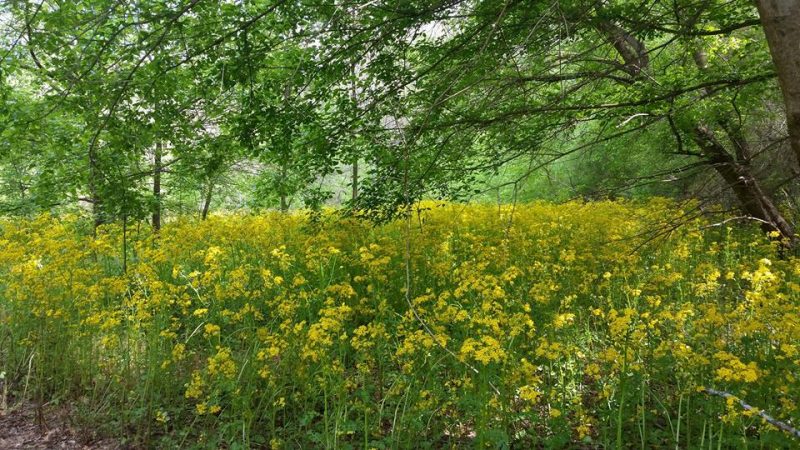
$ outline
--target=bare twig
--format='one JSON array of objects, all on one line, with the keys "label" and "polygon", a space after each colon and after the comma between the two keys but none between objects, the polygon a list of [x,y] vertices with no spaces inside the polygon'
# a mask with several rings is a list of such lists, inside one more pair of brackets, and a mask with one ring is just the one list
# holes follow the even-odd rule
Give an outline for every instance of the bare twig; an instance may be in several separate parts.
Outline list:
[{"label": "bare twig", "polygon": [[800,439],[800,430],[797,429],[782,421],[777,420],[760,409],[752,406],[748,404],[733,394],[711,388],[704,388],[702,392],[724,398],[727,400],[731,399],[740,405],[744,410],[752,412],[760,417],[765,421],[770,424],[794,437]]},{"label": "bare twig", "polygon": [[743,216],[738,216],[729,218],[716,223],[711,224],[700,227],[699,229],[704,229],[722,226],[723,225],[729,222],[735,221],[746,220],[751,220],[756,221],[760,223],[768,224],[770,223],[762,219],[747,215]]}]

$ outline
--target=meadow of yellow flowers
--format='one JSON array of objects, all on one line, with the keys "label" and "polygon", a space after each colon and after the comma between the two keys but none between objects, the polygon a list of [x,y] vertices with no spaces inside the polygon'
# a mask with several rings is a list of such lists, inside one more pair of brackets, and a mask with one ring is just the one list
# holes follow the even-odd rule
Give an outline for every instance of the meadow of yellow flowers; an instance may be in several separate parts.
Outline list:
[{"label": "meadow of yellow flowers", "polygon": [[[73,405],[77,420],[140,447],[233,448],[396,448],[445,447],[790,448],[800,441],[764,421],[757,408],[788,425],[800,423],[800,259],[779,255],[776,245],[756,229],[694,219],[653,241],[647,233],[683,214],[672,202],[656,199],[642,203],[620,202],[508,205],[421,204],[408,219],[381,225],[328,213],[316,218],[302,213],[217,216],[206,221],[174,220],[155,235],[144,225],[127,229],[127,271],[123,272],[122,231],[118,225],[104,226],[93,238],[89,223],[75,217],[0,221],[0,365],[8,402],[26,398]],[[736,397],[711,396],[706,389],[725,391]],[[756,408],[742,409],[739,399]]]}]

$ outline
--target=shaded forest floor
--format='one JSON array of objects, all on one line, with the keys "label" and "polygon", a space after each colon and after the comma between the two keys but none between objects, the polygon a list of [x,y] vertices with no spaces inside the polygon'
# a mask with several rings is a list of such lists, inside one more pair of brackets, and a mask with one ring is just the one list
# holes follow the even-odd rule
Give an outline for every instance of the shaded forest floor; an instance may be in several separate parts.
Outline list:
[{"label": "shaded forest floor", "polygon": [[62,406],[46,406],[38,409],[33,403],[27,403],[15,408],[8,408],[8,411],[0,411],[0,449],[17,449],[34,450],[55,449],[78,450],[116,450],[124,447],[113,440],[96,440],[91,432],[82,430],[71,423],[69,409]]}]

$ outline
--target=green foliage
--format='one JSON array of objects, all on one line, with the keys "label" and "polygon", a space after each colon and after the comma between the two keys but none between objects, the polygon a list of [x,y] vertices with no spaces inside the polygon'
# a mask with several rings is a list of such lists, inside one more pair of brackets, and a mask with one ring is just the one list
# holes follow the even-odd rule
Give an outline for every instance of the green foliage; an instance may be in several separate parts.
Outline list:
[{"label": "green foliage", "polygon": [[[654,3],[644,10],[638,2],[621,1],[603,4],[578,0],[558,3],[457,2],[446,5],[422,0],[387,9],[369,2],[339,7],[314,1],[297,3],[250,1],[227,3],[143,1],[123,5],[107,0],[83,0],[58,8],[18,0],[8,5],[9,25],[23,37],[10,51],[4,78],[22,106],[3,131],[14,152],[6,151],[3,165],[10,174],[44,173],[42,196],[61,206],[86,198],[97,216],[117,217],[122,210],[108,205],[123,199],[137,216],[161,202],[186,210],[192,207],[169,196],[204,198],[209,191],[216,206],[285,207],[293,197],[313,206],[343,195],[319,187],[353,161],[362,161],[360,196],[351,206],[374,211],[395,211],[397,205],[422,197],[473,198],[499,186],[502,200],[509,191],[526,198],[556,198],[693,194],[697,174],[710,167],[695,146],[692,133],[697,123],[709,123],[719,134],[738,132],[757,143],[767,123],[780,119],[772,106],[779,101],[762,32],[753,26],[757,11],[749,2]],[[157,143],[165,148],[164,184],[174,190],[146,195],[155,167],[146,167]],[[6,210],[35,211],[49,203],[36,200],[21,208],[21,194],[6,186]],[[22,168],[12,155],[24,158],[31,137],[53,136]],[[48,176],[45,161],[61,161],[65,173]],[[233,203],[213,195],[226,190],[248,200]],[[775,185],[786,175],[783,168],[769,166]],[[236,187],[244,166],[254,181]],[[58,131],[67,123],[74,127],[68,136]],[[770,138],[752,152],[771,149]],[[23,110],[35,107],[43,114]]]}]

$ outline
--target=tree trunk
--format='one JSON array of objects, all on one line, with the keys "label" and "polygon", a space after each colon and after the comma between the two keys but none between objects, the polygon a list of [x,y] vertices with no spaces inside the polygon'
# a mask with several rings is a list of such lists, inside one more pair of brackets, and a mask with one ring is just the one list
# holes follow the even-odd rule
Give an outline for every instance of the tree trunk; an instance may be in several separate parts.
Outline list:
[{"label": "tree trunk", "polygon": [[725,148],[710,129],[704,125],[697,125],[694,130],[694,139],[709,162],[734,193],[744,213],[760,221],[762,229],[766,232],[777,231],[783,236],[793,241],[795,240],[795,233],[793,228],[786,220],[767,194],[762,189],[750,169],[749,165],[738,162]]},{"label": "tree trunk", "polygon": [[123,215],[123,220],[123,273],[127,273],[127,256],[128,252],[127,239],[127,215]]},{"label": "tree trunk", "polygon": [[358,196],[358,184],[359,178],[358,180],[359,175],[358,170],[359,169],[358,164],[358,159],[356,158],[352,164],[352,200],[355,201]]},{"label": "tree trunk", "polygon": [[288,210],[287,196],[281,192],[280,197],[280,211],[283,212],[289,211]]},{"label": "tree trunk", "polygon": [[157,232],[161,229],[161,184],[162,162],[162,145],[160,141],[156,145],[154,153],[153,178],[153,190],[154,202],[152,216],[152,226],[154,231]]},{"label": "tree trunk", "polygon": [[201,220],[206,220],[209,212],[210,204],[211,203],[214,184],[211,180],[209,180],[201,214]]},{"label": "tree trunk", "polygon": [[606,39],[617,51],[623,59],[624,63],[623,69],[632,77],[637,77],[643,72],[649,70],[649,56],[646,48],[644,44],[618,25],[608,21],[601,21],[598,25],[599,29]]},{"label": "tree trunk", "polygon": [[89,164],[89,175],[88,184],[90,197],[92,205],[93,225],[93,236],[96,236],[97,228],[105,222],[102,214],[102,206],[97,184],[97,178],[99,175],[99,171],[97,165],[97,157],[95,149],[91,147],[88,154]]},{"label": "tree trunk", "polygon": [[286,163],[282,163],[280,171],[280,190],[279,194],[280,204],[280,211],[284,212],[288,211],[288,205],[286,191],[286,184],[287,172]]},{"label": "tree trunk", "polygon": [[[744,213],[761,222],[762,229],[768,232],[777,231],[793,245],[797,239],[794,230],[767,194],[763,191],[749,167],[749,149],[740,128],[731,127],[723,121],[722,125],[735,148],[738,161],[721,143],[707,125],[702,122],[695,124],[693,131],[694,141],[700,148],[705,158],[723,179],[728,186],[734,193]],[[625,70],[633,76],[648,70],[647,50],[643,43],[615,24],[605,22],[600,24],[600,31],[605,34],[606,39],[615,47],[625,63]],[[702,48],[695,51],[693,57],[700,70],[704,70],[707,63],[707,56]],[[762,2],[779,1],[781,0],[758,0]],[[800,0],[785,0],[789,2],[796,2]]]},{"label": "tree trunk", "polygon": [[[354,203],[358,196],[358,155],[356,155],[353,160],[352,167],[352,194],[351,199]],[[354,104],[358,108],[358,99],[356,81],[356,62],[353,60],[351,67],[351,98]],[[355,10],[351,13],[355,16],[356,12]]]},{"label": "tree trunk", "polygon": [[776,69],[785,104],[787,124],[791,147],[794,153],[798,163],[800,163],[800,0],[757,0],[756,2],[773,61]]}]

